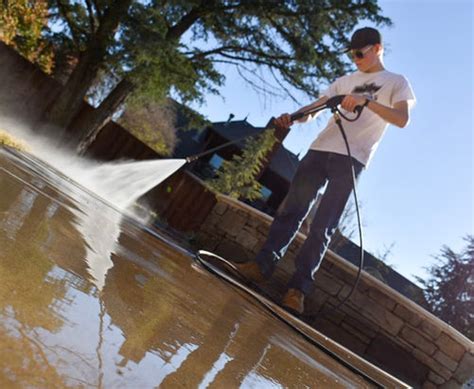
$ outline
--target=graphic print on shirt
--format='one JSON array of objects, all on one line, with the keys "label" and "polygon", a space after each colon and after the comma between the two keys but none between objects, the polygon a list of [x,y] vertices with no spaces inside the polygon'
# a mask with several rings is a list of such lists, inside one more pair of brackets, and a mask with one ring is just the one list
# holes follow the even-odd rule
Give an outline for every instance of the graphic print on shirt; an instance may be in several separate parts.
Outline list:
[{"label": "graphic print on shirt", "polygon": [[377,97],[375,93],[381,89],[383,87],[377,85],[373,82],[371,83],[365,83],[362,85],[356,86],[352,91],[352,93],[357,94],[359,94],[372,100],[377,100]]}]

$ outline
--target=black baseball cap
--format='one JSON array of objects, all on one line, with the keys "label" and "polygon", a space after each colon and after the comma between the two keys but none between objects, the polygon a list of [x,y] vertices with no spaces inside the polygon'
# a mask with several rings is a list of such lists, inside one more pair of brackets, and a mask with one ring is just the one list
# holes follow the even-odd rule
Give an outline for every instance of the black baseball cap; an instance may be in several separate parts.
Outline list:
[{"label": "black baseball cap", "polygon": [[349,46],[345,50],[346,52],[350,50],[359,49],[363,48],[369,45],[380,44],[382,43],[382,37],[379,31],[373,28],[369,27],[365,27],[355,31],[352,36]]}]

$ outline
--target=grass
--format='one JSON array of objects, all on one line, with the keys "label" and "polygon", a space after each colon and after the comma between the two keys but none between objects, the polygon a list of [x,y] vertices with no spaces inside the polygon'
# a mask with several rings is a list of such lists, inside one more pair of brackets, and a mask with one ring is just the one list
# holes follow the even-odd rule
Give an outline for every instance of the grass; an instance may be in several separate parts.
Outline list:
[{"label": "grass", "polygon": [[16,149],[20,151],[28,151],[28,147],[25,142],[21,140],[14,137],[5,131],[0,129],[0,146],[5,146],[10,147]]}]

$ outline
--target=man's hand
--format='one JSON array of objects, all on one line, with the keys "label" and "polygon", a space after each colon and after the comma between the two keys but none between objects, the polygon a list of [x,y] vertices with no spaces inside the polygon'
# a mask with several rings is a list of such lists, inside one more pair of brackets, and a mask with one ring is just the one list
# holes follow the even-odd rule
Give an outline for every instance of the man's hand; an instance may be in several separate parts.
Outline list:
[{"label": "man's hand", "polygon": [[[408,101],[400,101],[393,104],[393,107],[388,107],[379,103],[374,100],[370,100],[370,102],[366,107],[386,121],[401,128],[406,127],[409,122],[410,118],[409,106]],[[346,95],[341,104],[342,107],[348,111],[353,112],[356,106],[363,106],[366,101],[366,97],[358,95]]]},{"label": "man's hand", "polygon": [[366,97],[358,95],[346,95],[344,99],[342,100],[341,105],[344,109],[350,112],[354,112],[356,106],[362,106],[366,101]]},{"label": "man's hand", "polygon": [[291,119],[291,115],[287,113],[281,115],[275,119],[274,123],[278,130],[279,129],[288,129],[293,123],[293,121]]}]

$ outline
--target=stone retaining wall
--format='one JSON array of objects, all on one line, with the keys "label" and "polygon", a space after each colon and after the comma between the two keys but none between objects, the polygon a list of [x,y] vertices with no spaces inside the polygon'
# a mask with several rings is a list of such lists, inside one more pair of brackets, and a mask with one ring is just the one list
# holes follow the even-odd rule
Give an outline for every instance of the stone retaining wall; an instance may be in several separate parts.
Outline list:
[{"label": "stone retaining wall", "polygon": [[[453,328],[369,274],[363,272],[359,285],[349,301],[338,309],[334,309],[350,291],[354,282],[357,268],[329,250],[326,258],[316,276],[315,290],[307,299],[306,310],[319,314],[309,323],[323,333],[414,387],[433,388],[458,388],[472,376],[474,371],[474,350],[473,343]],[[240,202],[224,196],[217,196],[217,202],[195,237],[201,247],[235,260],[244,260],[254,256],[264,241],[272,218]],[[284,293],[286,283],[293,270],[293,258],[306,236],[299,234],[291,245],[284,260],[279,264],[268,290],[277,300]]]}]

